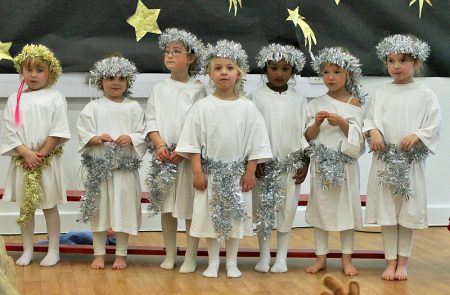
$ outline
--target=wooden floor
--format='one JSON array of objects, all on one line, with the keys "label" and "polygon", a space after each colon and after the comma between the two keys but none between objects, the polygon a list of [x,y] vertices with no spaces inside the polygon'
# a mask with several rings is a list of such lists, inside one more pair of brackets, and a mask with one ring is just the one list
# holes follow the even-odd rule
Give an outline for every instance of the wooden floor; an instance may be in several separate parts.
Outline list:
[{"label": "wooden floor", "polygon": [[[436,227],[415,232],[413,252],[409,265],[409,280],[401,282],[397,281],[389,282],[379,279],[384,266],[384,260],[355,259],[354,263],[361,274],[350,279],[342,274],[339,259],[329,259],[328,269],[314,275],[305,273],[304,268],[311,263],[313,259],[288,259],[289,271],[284,274],[258,273],[253,270],[257,258],[238,258],[238,265],[244,276],[237,279],[227,279],[222,261],[218,279],[206,279],[201,274],[207,264],[207,257],[199,257],[197,272],[190,274],[180,274],[177,270],[163,270],[159,266],[163,256],[141,256],[129,255],[128,260],[128,269],[121,271],[114,271],[110,269],[114,256],[108,257],[105,271],[96,271],[89,268],[92,256],[81,254],[62,254],[62,260],[56,267],[39,267],[39,262],[46,253],[35,253],[35,261],[28,267],[16,267],[17,290],[23,295],[39,294],[44,295],[65,294],[89,295],[182,294],[256,294],[260,295],[273,294],[318,294],[326,289],[322,286],[321,279],[325,273],[329,273],[347,282],[353,279],[361,284],[361,294],[399,295],[406,294],[450,294],[450,233],[446,227]],[[355,236],[355,249],[381,249],[381,234],[374,232],[357,232]],[[313,248],[313,230],[309,229],[293,229],[289,248]],[[132,237],[129,242],[133,245],[163,245],[161,233],[142,233],[137,237]],[[245,238],[239,245],[244,248],[257,247],[256,238]],[[330,237],[330,249],[339,249],[338,234],[334,233]],[[20,242],[20,236],[4,236],[6,242]],[[179,233],[179,246],[185,246],[184,233]],[[9,252],[15,261],[20,255],[18,252]],[[178,268],[184,257],[178,257]],[[36,236],[36,241],[46,238],[42,236]],[[272,248],[277,245],[272,240]],[[206,247],[202,241],[200,247]]]}]

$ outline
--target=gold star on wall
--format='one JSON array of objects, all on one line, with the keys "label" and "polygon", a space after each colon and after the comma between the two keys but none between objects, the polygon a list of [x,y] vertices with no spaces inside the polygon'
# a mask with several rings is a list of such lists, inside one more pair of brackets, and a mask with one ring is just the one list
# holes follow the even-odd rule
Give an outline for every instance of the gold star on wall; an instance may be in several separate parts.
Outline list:
[{"label": "gold star on wall", "polygon": [[[419,18],[421,18],[422,9],[425,1],[431,6],[432,6],[431,0],[419,0]],[[418,0],[412,0],[409,5],[410,6],[411,6]]]},{"label": "gold star on wall", "polygon": [[317,44],[314,32],[313,31],[309,25],[304,21],[305,18],[299,14],[299,7],[295,7],[297,8],[294,10],[287,9],[289,14],[288,19],[287,17],[286,21],[291,21],[294,23],[294,27],[298,25],[301,29],[303,33],[305,40],[305,47],[307,44],[311,53],[311,49],[312,43]]},{"label": "gold star on wall", "polygon": [[141,0],[139,0],[137,6],[135,14],[134,14],[127,19],[128,23],[135,28],[136,38],[137,42],[142,38],[148,33],[161,34],[161,32],[157,23],[157,19],[160,13],[160,9],[149,9],[143,4]]},{"label": "gold star on wall", "polygon": [[229,13],[234,6],[234,14],[236,17],[237,11],[238,5],[239,5],[241,9],[242,7],[242,0],[229,0]]},{"label": "gold star on wall", "polygon": [[0,41],[0,60],[5,59],[9,60],[13,60],[9,52],[10,47],[11,49],[12,43],[13,42],[6,42],[4,43]]}]

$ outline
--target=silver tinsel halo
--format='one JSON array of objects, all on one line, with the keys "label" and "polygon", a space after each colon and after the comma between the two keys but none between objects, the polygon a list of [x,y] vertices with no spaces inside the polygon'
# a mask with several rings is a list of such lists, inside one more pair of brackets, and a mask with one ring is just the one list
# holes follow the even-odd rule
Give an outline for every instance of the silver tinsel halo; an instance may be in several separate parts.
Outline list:
[{"label": "silver tinsel halo", "polygon": [[205,174],[211,177],[212,195],[210,199],[209,204],[213,226],[219,240],[225,240],[229,238],[232,230],[233,222],[242,223],[247,219],[246,207],[242,199],[242,192],[240,184],[240,180],[245,171],[245,162],[233,162],[229,163],[202,158],[202,167]]},{"label": "silver tinsel halo", "polygon": [[231,59],[236,62],[240,69],[246,74],[249,72],[248,55],[242,47],[240,43],[238,43],[224,39],[225,40],[219,40],[215,46],[208,44],[205,50],[204,54],[202,58],[202,73],[206,74],[208,64],[210,60],[216,57],[223,58]]},{"label": "silver tinsel halo", "polygon": [[376,47],[378,58],[383,61],[387,60],[386,59],[387,55],[394,53],[401,53],[410,55],[419,60],[424,61],[427,59],[430,53],[430,46],[426,43],[413,36],[397,34],[386,37],[382,40]]},{"label": "silver tinsel halo", "polygon": [[202,66],[202,55],[204,46],[201,40],[199,39],[193,34],[184,30],[179,29],[175,28],[168,28],[160,35],[158,44],[160,49],[163,51],[166,49],[167,44],[175,42],[182,42],[186,48],[189,52],[196,55],[196,59],[194,67],[191,69],[189,74],[192,76],[198,75],[200,73]]},{"label": "silver tinsel halo", "polygon": [[410,183],[410,170],[412,162],[421,162],[425,161],[429,153],[429,151],[427,147],[423,145],[417,145],[408,151],[404,151],[394,144],[387,144],[385,152],[379,152],[378,159],[386,163],[386,167],[384,171],[378,171],[379,183],[381,185],[386,185],[390,187],[394,195],[397,195],[407,200],[415,195],[411,188]]},{"label": "silver tinsel halo", "polygon": [[87,223],[94,216],[97,211],[97,206],[100,195],[101,197],[100,185],[101,183],[112,176],[114,172],[118,170],[133,171],[138,170],[141,164],[141,160],[124,155],[121,147],[110,143],[105,143],[106,150],[104,156],[95,158],[86,152],[82,153],[82,169],[86,171],[86,175],[83,175],[83,182],[85,190],[80,202],[81,217],[76,221]]},{"label": "silver tinsel halo", "polygon": [[361,105],[365,105],[367,102],[367,94],[363,94],[361,89],[360,80],[362,76],[362,71],[360,62],[358,58],[347,52],[341,47],[329,47],[323,49],[319,51],[317,56],[312,56],[312,60],[311,64],[314,70],[318,75],[322,74],[322,69],[325,64],[333,64],[337,65],[342,68],[346,71],[351,75],[351,83],[346,83],[345,88],[351,95],[360,100]]},{"label": "silver tinsel halo", "polygon": [[[147,206],[147,210],[149,213],[149,218],[160,213],[162,209],[163,203],[163,195],[172,188],[174,184],[176,179],[177,169],[177,164],[167,161],[162,162],[156,159],[155,152],[155,148],[149,149],[149,153],[153,154],[148,169],[148,173],[145,182],[146,187],[149,192],[149,203]],[[168,148],[169,152],[173,152],[177,146],[173,144]]]},{"label": "silver tinsel halo", "polygon": [[272,43],[272,44],[263,47],[259,52],[256,57],[257,65],[260,68],[264,68],[271,61],[277,62],[284,59],[287,63],[293,67],[296,74],[300,73],[304,66],[306,61],[304,56],[302,52],[293,46],[289,45],[284,45]]},{"label": "silver tinsel halo", "polygon": [[136,78],[137,69],[134,63],[123,57],[115,56],[111,57],[105,58],[95,63],[94,66],[90,72],[90,80],[92,80],[99,90],[103,90],[102,81],[105,78],[117,76],[127,78],[127,86],[123,96],[128,97],[131,95],[130,87],[131,88]]}]

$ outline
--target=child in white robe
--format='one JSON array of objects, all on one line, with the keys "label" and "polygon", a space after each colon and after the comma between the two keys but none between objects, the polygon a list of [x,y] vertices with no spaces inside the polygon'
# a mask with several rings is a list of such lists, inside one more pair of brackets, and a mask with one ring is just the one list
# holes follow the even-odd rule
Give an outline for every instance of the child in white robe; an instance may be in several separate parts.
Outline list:
[{"label": "child in white robe", "polygon": [[308,103],[308,112],[307,127],[305,135],[311,146],[310,195],[306,211],[306,222],[314,226],[316,262],[304,270],[309,273],[315,273],[326,268],[326,257],[328,253],[328,231],[340,231],[342,255],[342,265],[344,274],[350,276],[357,275],[357,271],[351,262],[353,250],[354,229],[362,226],[361,207],[359,184],[359,168],[357,159],[364,151],[364,140],[362,133],[363,112],[360,106],[363,96],[360,92],[359,80],[361,76],[359,60],[342,48],[336,47],[322,49],[312,62],[313,68],[318,74],[322,74],[324,83],[328,90],[325,95],[311,99]]},{"label": "child in white robe", "polygon": [[309,159],[304,156],[303,149],[309,145],[303,135],[306,121],[306,98],[300,93],[296,92],[289,81],[295,78],[295,74],[301,71],[305,63],[305,59],[302,52],[290,45],[271,44],[262,48],[256,58],[258,67],[263,69],[268,79],[267,83],[249,95],[264,118],[267,127],[274,161],[257,165],[257,184],[253,192],[253,209],[260,250],[260,258],[254,270],[261,272],[268,272],[270,265],[270,245],[271,231],[274,226],[277,230],[277,254],[275,262],[270,271],[275,273],[286,272],[288,268],[286,262],[289,236],[297,210],[300,191],[300,185],[304,180],[308,171]]},{"label": "child in white robe", "polygon": [[[195,272],[198,243],[199,239],[189,234],[191,224],[194,192],[192,185],[192,170],[189,161],[176,154],[174,150],[179,138],[186,115],[195,101],[206,96],[206,90],[204,85],[193,77],[199,73],[200,67],[200,56],[203,46],[202,42],[194,35],[186,31],[174,28],[169,28],[162,33],[159,39],[159,46],[164,54],[164,64],[170,72],[170,77],[158,83],[154,87],[148,100],[146,111],[146,133],[154,151],[149,167],[149,176],[146,180],[150,203],[148,208],[151,215],[161,213],[161,222],[166,254],[165,258],[160,267],[166,269],[174,269],[177,254],[176,237],[178,223],[176,219],[185,219],[187,244],[185,259],[179,271],[183,273]],[[162,165],[170,167],[173,174],[166,173],[162,176],[160,170]],[[163,178],[171,179],[170,183],[159,181]]]},{"label": "child in white robe", "polygon": [[[47,256],[41,261],[40,266],[51,266],[56,264],[60,261],[59,252],[60,219],[57,204],[66,203],[66,196],[61,155],[62,156],[62,145],[70,139],[70,131],[67,118],[67,107],[65,98],[58,91],[50,89],[60,76],[62,72],[60,64],[51,51],[45,45],[25,45],[20,54],[13,58],[16,68],[23,79],[18,91],[10,96],[5,108],[0,138],[0,154],[12,156],[8,171],[3,200],[21,203],[20,216],[18,220],[22,236],[23,248],[23,255],[16,261],[16,265],[28,265],[33,259],[33,236],[35,225],[34,214],[36,208],[41,208],[44,212],[49,238],[49,244]],[[27,88],[21,92],[25,83]]]},{"label": "child in white robe", "polygon": [[138,171],[140,158],[144,156],[146,149],[144,112],[139,103],[129,98],[130,90],[136,75],[136,66],[124,57],[112,56],[96,62],[91,72],[92,77],[98,89],[103,91],[104,96],[89,102],[80,113],[77,123],[79,139],[79,151],[83,153],[82,168],[87,172],[83,180],[85,191],[81,204],[82,222],[89,222],[93,233],[94,259],[90,267],[94,269],[104,269],[105,243],[107,230],[112,229],[116,234],[116,257],[112,269],[123,269],[127,267],[126,260],[129,234],[137,236],[141,222],[141,189]]},{"label": "child in white robe", "polygon": [[207,238],[209,261],[208,268],[202,273],[206,277],[214,278],[218,276],[220,241],[226,239],[226,261],[227,277],[240,277],[241,273],[237,267],[237,256],[239,241],[244,235],[252,235],[251,204],[251,191],[255,185],[255,170],[258,161],[262,162],[272,158],[267,131],[262,117],[255,105],[241,94],[241,81],[248,70],[247,56],[240,44],[222,39],[214,46],[209,44],[204,57],[204,67],[215,87],[214,93],[196,102],[187,116],[176,150],[180,155],[190,158],[194,177],[193,182],[195,190],[191,235]]},{"label": "child in white robe", "polygon": [[[369,175],[365,221],[369,223],[381,225],[386,264],[386,268],[380,277],[385,280],[407,280],[407,259],[411,254],[413,230],[427,228],[427,209],[425,175],[425,159],[428,152],[435,153],[440,136],[440,109],[436,95],[426,86],[414,81],[414,73],[420,69],[430,52],[429,45],[411,35],[394,35],[385,38],[377,46],[377,55],[385,64],[393,82],[379,89],[369,103],[363,129],[374,154]],[[394,161],[405,157],[414,159],[391,162],[389,158]],[[390,181],[386,179],[395,171]]]}]

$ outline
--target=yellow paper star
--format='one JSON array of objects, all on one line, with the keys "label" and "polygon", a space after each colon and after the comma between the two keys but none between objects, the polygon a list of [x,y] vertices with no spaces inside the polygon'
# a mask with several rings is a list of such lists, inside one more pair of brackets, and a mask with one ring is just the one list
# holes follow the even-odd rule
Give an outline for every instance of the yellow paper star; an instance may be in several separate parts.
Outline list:
[{"label": "yellow paper star", "polygon": [[340,0],[335,0],[336,5],[339,5]]},{"label": "yellow paper star", "polygon": [[231,10],[233,6],[234,8],[234,14],[236,17],[237,11],[238,5],[239,5],[241,9],[242,7],[242,0],[229,0],[229,13]]},{"label": "yellow paper star", "polygon": [[12,44],[12,42],[6,42],[4,43],[0,41],[0,60],[5,59],[9,60],[13,60],[13,59],[9,53],[9,49],[11,48]]},{"label": "yellow paper star", "polygon": [[299,7],[298,7],[294,10],[287,9],[289,14],[288,19],[287,17],[286,21],[291,21],[294,23],[294,27],[298,25],[301,29],[305,38],[305,46],[309,44],[309,50],[311,53],[311,49],[312,43],[317,44],[314,32],[311,28],[303,19],[305,19],[304,17],[299,14]]},{"label": "yellow paper star", "polygon": [[[426,1],[431,7],[432,5],[431,0],[423,0],[419,0],[419,18],[421,18],[421,14],[424,3],[424,1]],[[412,0],[409,5],[410,6],[411,6],[418,0]]]},{"label": "yellow paper star", "polygon": [[135,14],[134,14],[127,19],[128,23],[135,28],[136,38],[137,42],[142,38],[148,33],[161,34],[161,32],[157,23],[157,19],[160,13],[160,9],[149,9],[143,4],[141,0],[139,0],[137,6]]}]

